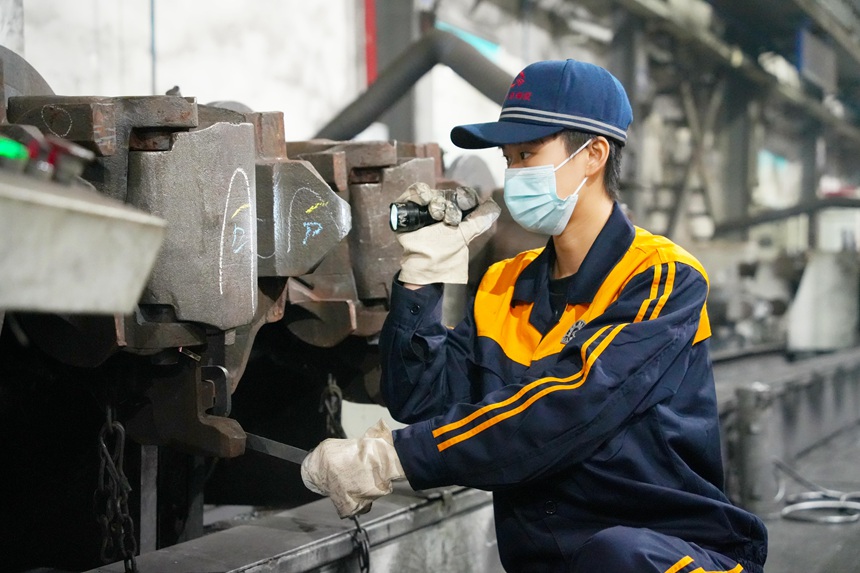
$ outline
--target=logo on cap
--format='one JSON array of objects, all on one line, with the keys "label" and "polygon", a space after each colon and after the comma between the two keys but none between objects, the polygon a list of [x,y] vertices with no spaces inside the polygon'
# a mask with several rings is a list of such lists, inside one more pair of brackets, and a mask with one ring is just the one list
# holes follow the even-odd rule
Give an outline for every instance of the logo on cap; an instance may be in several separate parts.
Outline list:
[{"label": "logo on cap", "polygon": [[513,91],[516,88],[522,87],[525,83],[525,76],[524,71],[521,71],[514,80],[511,85],[507,98],[509,100],[516,100],[531,101],[532,91]]},{"label": "logo on cap", "polygon": [[508,100],[520,100],[529,101],[531,100],[532,92],[519,92],[511,91],[508,96]]}]

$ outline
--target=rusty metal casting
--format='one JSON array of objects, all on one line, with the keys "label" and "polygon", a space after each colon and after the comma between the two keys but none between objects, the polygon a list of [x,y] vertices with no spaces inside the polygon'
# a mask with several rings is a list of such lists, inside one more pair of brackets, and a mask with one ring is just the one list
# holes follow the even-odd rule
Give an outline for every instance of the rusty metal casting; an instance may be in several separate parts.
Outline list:
[{"label": "rusty metal casting", "polygon": [[346,236],[351,227],[350,205],[332,191],[310,164],[304,161],[285,161],[258,163],[256,167],[257,192],[258,264],[260,276],[280,277],[301,276],[313,270],[330,250]]},{"label": "rusty metal casting", "polygon": [[146,141],[141,147],[150,149],[151,141],[147,141],[147,134],[162,133],[191,129],[198,125],[196,99],[176,96],[105,97],[47,96],[10,97],[7,114],[9,122],[34,125],[44,132],[73,141],[94,152],[98,158],[85,172],[84,177],[105,195],[123,201],[127,199],[128,153],[137,141]]},{"label": "rusty metal casting", "polygon": [[390,282],[400,265],[401,249],[388,225],[388,205],[410,185],[419,181],[434,186],[441,183],[441,151],[436,144],[407,144],[396,142],[335,142],[324,139],[305,142],[287,142],[287,153],[311,163],[331,187],[348,196],[352,214],[352,229],[347,241],[333,249],[314,272],[301,277],[291,278],[288,284],[289,304],[284,319],[289,331],[308,344],[331,348],[351,336],[373,337],[379,333],[385,316]]},{"label": "rusty metal casting", "polygon": [[170,151],[144,152],[129,152],[129,203],[165,219],[169,225],[162,249],[140,303],[173,305],[178,320],[199,322],[225,330],[248,324],[256,313],[257,299],[256,186],[253,125],[219,123],[201,130],[174,133]]},{"label": "rusty metal casting", "polygon": [[163,376],[154,376],[151,386],[145,395],[150,401],[127,424],[128,431],[137,442],[144,444],[167,445],[190,454],[228,458],[235,457],[245,452],[245,434],[237,420],[206,413],[216,406],[216,389],[214,381],[203,379],[199,363],[189,358],[181,357],[175,365],[162,367],[166,370]]},{"label": "rusty metal casting", "polygon": [[244,449],[244,431],[225,416],[229,396],[243,376],[257,332],[265,324],[281,320],[299,339],[319,347],[333,347],[351,335],[371,339],[379,334],[385,317],[390,280],[399,267],[400,248],[387,225],[388,204],[412,183],[443,184],[439,145],[381,141],[365,142],[317,140],[285,143],[284,115],[279,112],[251,112],[236,106],[198,105],[195,99],[176,95],[136,97],[58,97],[32,79],[20,84],[33,86],[32,91],[6,89],[9,123],[1,128],[25,138],[33,129],[78,143],[97,156],[82,178],[104,195],[123,201],[168,221],[166,238],[135,313],[98,318],[75,315],[22,316],[20,322],[35,344],[56,358],[76,366],[98,368],[118,352],[138,355],[128,379],[150,379],[149,403],[128,426],[142,441],[220,457],[238,456]]}]

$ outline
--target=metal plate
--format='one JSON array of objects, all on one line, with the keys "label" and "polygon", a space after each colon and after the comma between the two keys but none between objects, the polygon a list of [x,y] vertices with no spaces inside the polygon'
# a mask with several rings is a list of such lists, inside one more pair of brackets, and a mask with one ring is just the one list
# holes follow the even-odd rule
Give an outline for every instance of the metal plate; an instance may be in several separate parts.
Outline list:
[{"label": "metal plate", "polygon": [[[137,557],[140,571],[157,571],[163,573],[278,573],[312,571],[357,571],[353,521],[339,519],[329,499],[323,499],[263,519],[237,521],[234,526],[205,536]],[[415,494],[402,484],[396,484],[394,493],[374,502],[372,510],[360,519],[371,541],[371,571],[433,571],[494,573],[503,571],[499,561],[495,538],[491,495],[487,492],[455,488]],[[123,563],[98,567],[91,572],[123,572]]]},{"label": "metal plate", "polygon": [[81,187],[66,187],[8,173],[0,173],[0,253],[0,309],[101,313],[130,312],[137,301],[165,233],[163,221]]}]

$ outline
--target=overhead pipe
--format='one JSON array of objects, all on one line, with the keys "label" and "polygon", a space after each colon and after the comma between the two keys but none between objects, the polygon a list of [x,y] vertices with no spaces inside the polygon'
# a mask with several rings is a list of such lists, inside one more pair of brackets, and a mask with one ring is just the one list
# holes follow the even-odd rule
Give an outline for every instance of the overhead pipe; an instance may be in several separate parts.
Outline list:
[{"label": "overhead pipe", "polygon": [[338,140],[348,140],[360,133],[392,106],[429,71],[437,64],[445,64],[471,85],[494,102],[502,102],[510,86],[512,76],[484,56],[472,45],[450,32],[433,30],[411,45],[379,75],[374,83],[318,132],[314,138]]}]

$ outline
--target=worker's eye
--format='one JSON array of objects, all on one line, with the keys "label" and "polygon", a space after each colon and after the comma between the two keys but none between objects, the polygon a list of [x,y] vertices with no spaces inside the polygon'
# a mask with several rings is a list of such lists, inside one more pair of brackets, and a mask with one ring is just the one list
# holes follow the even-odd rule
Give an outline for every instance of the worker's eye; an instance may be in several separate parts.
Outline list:
[{"label": "worker's eye", "polygon": [[508,167],[512,165],[514,158],[518,162],[522,162],[528,159],[534,155],[534,152],[530,151],[515,151],[510,154],[511,155],[505,154],[503,156]]}]

